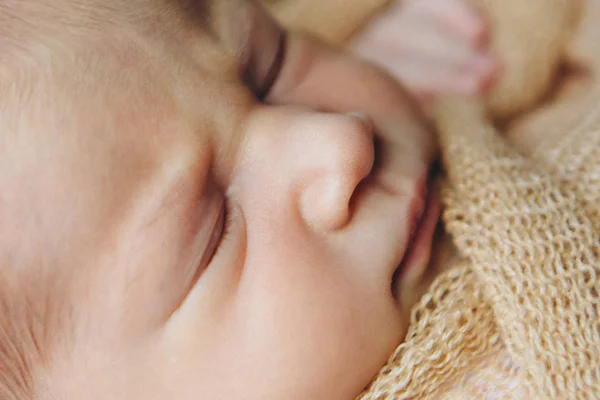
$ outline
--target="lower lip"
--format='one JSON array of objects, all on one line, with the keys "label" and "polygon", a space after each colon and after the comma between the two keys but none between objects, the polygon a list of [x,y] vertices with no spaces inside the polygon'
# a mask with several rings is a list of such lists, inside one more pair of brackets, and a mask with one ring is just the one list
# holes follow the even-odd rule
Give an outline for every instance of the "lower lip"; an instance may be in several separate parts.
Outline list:
[{"label": "lower lip", "polygon": [[430,190],[426,199],[426,204],[425,211],[419,222],[415,232],[406,250],[404,257],[399,266],[396,272],[396,276],[401,280],[409,275],[414,278],[422,273],[426,267],[429,260],[435,230],[440,217],[441,202],[438,194],[436,190]]}]

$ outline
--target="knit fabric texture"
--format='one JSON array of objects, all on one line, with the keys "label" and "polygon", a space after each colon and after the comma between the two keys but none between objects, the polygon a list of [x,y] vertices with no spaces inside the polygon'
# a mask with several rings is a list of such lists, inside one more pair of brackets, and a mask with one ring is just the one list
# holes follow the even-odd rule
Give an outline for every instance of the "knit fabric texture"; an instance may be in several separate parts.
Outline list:
[{"label": "knit fabric texture", "polygon": [[[600,399],[600,181],[600,86],[595,78],[600,61],[600,11],[599,0],[527,0],[475,0],[492,21],[494,46],[506,63],[505,75],[487,102],[458,97],[441,99],[434,114],[445,172],[443,194],[445,226],[458,252],[413,310],[408,335],[359,400],[426,399],[548,399]],[[355,16],[363,14],[367,20],[380,5],[366,0],[353,2],[349,28],[335,27],[335,33],[325,38],[335,37],[364,23]],[[335,12],[319,1],[297,0],[310,8],[326,7],[339,22],[344,11],[340,5]],[[310,29],[312,22],[294,19],[296,26]],[[574,71],[585,70],[585,78]],[[319,26],[326,26],[321,15]]]}]

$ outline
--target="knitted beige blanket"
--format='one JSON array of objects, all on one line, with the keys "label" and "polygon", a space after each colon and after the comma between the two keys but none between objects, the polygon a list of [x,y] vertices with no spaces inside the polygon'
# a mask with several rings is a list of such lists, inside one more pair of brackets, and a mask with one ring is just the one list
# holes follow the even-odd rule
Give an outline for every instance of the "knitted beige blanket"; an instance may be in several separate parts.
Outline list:
[{"label": "knitted beige blanket", "polygon": [[[411,399],[600,399],[600,85],[595,78],[600,62],[600,0],[587,0],[586,4],[575,0],[477,0],[493,22],[493,42],[506,64],[505,77],[486,104],[469,99],[447,99],[441,101],[435,117],[447,176],[443,197],[445,206],[444,221],[458,253],[413,310],[411,325],[407,336],[360,400]],[[328,40],[341,43],[386,4],[386,0],[281,0],[272,6],[283,22],[312,31]]]}]

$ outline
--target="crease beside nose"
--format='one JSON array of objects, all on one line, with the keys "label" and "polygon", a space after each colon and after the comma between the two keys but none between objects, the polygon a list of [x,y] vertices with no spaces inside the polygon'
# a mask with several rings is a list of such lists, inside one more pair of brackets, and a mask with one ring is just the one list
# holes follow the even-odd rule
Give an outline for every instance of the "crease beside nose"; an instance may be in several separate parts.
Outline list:
[{"label": "crease beside nose", "polygon": [[371,119],[361,114],[353,113],[345,115],[329,115],[330,119],[317,131],[318,137],[315,141],[315,146],[323,146],[317,152],[320,159],[316,161],[318,167],[305,186],[300,200],[302,215],[308,225],[313,229],[319,231],[334,231],[343,228],[351,218],[351,201],[360,183],[370,174],[374,164],[373,125]]}]

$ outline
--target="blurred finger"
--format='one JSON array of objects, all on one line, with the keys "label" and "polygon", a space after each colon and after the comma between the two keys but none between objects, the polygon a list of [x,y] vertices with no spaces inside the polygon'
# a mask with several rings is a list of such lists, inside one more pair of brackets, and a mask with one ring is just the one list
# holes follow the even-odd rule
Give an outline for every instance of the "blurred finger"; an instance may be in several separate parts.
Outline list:
[{"label": "blurred finger", "polygon": [[397,62],[391,62],[387,65],[387,69],[398,79],[405,84],[410,91],[416,96],[437,95],[445,93],[456,93],[472,95],[478,95],[483,94],[488,90],[490,85],[493,81],[496,74],[494,67],[477,70],[473,67],[449,67],[413,58],[409,61],[405,59],[398,59]]},{"label": "blurred finger", "polygon": [[487,45],[489,33],[486,20],[479,10],[470,6],[469,2],[462,0],[423,0],[414,2],[414,7],[417,7],[420,14],[434,19],[438,21],[445,27],[447,32],[468,42],[470,46],[481,47]]},{"label": "blurred finger", "polygon": [[480,51],[474,48],[466,41],[448,34],[445,32],[444,27],[425,19],[419,19],[415,18],[387,32],[377,42],[382,48],[387,47],[386,51],[397,53],[403,52],[408,57],[425,56],[433,62],[444,63],[449,63],[455,65],[461,64],[467,62],[475,57]]}]

